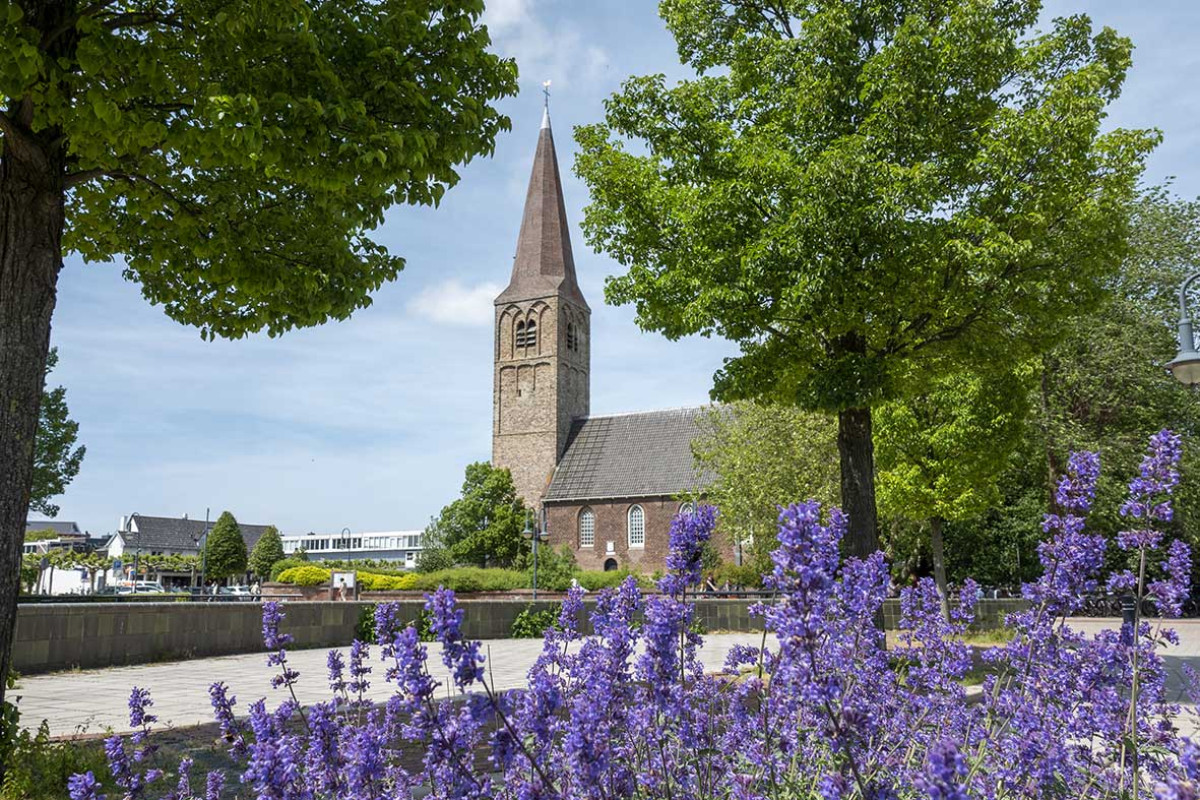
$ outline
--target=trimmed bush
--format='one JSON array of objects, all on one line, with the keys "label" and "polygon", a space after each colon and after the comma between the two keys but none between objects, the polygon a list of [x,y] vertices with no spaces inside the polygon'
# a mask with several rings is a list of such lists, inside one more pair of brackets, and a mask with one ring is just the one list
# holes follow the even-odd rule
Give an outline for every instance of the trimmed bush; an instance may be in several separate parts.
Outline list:
[{"label": "trimmed bush", "polygon": [[293,556],[276,561],[271,567],[270,576],[270,581],[279,581],[279,576],[284,572],[292,568],[312,565],[308,560]]},{"label": "trimmed bush", "polygon": [[547,630],[553,628],[558,629],[558,621],[562,607],[558,602],[542,610],[534,610],[533,606],[529,605],[518,614],[511,625],[510,634],[511,638],[543,638]]},{"label": "trimmed bush", "polygon": [[365,591],[405,591],[417,588],[418,576],[414,573],[408,573],[393,575],[368,572],[358,572],[357,579],[360,587]]},{"label": "trimmed bush", "polygon": [[308,564],[303,566],[292,567],[279,574],[277,580],[283,583],[299,586],[317,586],[329,583],[331,579],[331,570]]},{"label": "trimmed bush", "polygon": [[461,567],[417,576],[416,589],[424,591],[433,591],[442,587],[461,593],[510,591],[530,587],[528,574],[520,571],[499,569],[485,569],[474,567]]},{"label": "trimmed bush", "polygon": [[619,586],[627,578],[631,576],[636,578],[640,586],[648,586],[647,580],[642,576],[625,569],[611,571],[580,571],[575,576],[581,586],[589,592]]}]

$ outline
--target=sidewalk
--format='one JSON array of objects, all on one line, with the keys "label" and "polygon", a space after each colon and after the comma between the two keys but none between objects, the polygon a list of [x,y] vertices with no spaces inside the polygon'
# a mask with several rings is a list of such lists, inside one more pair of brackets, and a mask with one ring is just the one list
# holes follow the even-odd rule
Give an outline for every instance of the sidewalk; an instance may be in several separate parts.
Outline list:
[{"label": "sidewalk", "polygon": [[[264,653],[88,671],[67,672],[22,678],[11,694],[19,698],[22,727],[34,729],[45,719],[53,736],[128,731],[127,700],[132,686],[150,689],[161,726],[190,726],[213,721],[207,688],[216,681],[224,681],[238,699],[237,710],[243,714],[251,701],[267,696],[273,705],[283,699],[285,690],[272,690],[269,679],[278,671],[267,667]],[[500,690],[524,687],[526,675],[543,648],[541,639],[505,639],[483,641],[489,680]],[[1174,622],[1181,644],[1163,650],[1171,676],[1168,686],[1171,700],[1186,702],[1180,671],[1185,662],[1200,670],[1200,619]],[[308,704],[329,698],[325,649],[289,652],[289,663],[302,674],[296,689],[300,703]],[[730,648],[736,644],[759,645],[762,634],[736,633],[707,635],[700,657],[708,671],[720,669]],[[373,681],[367,696],[374,700],[385,700],[392,692],[392,686],[384,682],[377,648],[372,647]],[[1119,627],[1119,620],[1076,619],[1069,624],[1087,634]],[[451,685],[436,644],[430,644],[430,671],[444,686]],[[1196,729],[1196,717],[1190,714],[1180,722],[1189,729]]]},{"label": "sidewalk", "polygon": [[[10,695],[18,697],[22,728],[35,729],[46,719],[52,736],[129,731],[127,701],[132,686],[149,689],[154,702],[153,712],[159,717],[158,727],[194,725],[213,722],[208,690],[213,682],[224,681],[239,701],[234,710],[243,714],[252,701],[267,696],[269,707],[285,699],[287,689],[273,690],[269,681],[279,670],[267,667],[265,653],[85,671],[66,672],[22,678]],[[501,690],[521,687],[544,644],[541,639],[484,640],[483,644],[488,680]],[[296,690],[299,701],[305,705],[329,699],[326,663],[328,649],[289,651],[289,665],[301,673]],[[734,644],[759,645],[762,633],[709,634],[700,655],[707,671],[719,670]],[[394,686],[385,682],[377,647],[371,647],[372,680],[368,698],[381,701],[392,695]],[[439,645],[429,644],[431,675],[453,690],[448,671],[442,666]],[[348,648],[341,649],[348,662]]]}]

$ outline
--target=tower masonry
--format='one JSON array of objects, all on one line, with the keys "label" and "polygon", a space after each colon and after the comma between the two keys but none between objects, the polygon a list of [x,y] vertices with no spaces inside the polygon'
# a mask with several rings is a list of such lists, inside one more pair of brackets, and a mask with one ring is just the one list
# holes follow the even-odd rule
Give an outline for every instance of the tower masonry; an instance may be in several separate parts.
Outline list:
[{"label": "tower masonry", "polygon": [[588,416],[590,389],[590,310],[577,281],[554,142],[547,109],[543,116],[510,282],[495,301],[495,325],[492,464],[511,470],[517,492],[530,507],[539,508],[557,463],[566,448],[574,420]]}]

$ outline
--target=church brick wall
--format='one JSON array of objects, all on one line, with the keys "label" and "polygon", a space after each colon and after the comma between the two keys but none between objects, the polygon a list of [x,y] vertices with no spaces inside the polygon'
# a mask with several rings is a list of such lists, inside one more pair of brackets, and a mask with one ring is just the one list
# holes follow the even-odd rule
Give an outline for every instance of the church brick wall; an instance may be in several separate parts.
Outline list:
[{"label": "church brick wall", "polygon": [[[682,501],[669,497],[654,497],[584,502],[546,503],[547,525],[550,535],[548,544],[556,549],[565,544],[570,546],[581,570],[603,570],[608,559],[615,559],[618,567],[642,573],[650,573],[664,569],[669,546],[670,524],[679,511]],[[630,507],[640,505],[645,513],[645,545],[641,548],[629,548],[627,523]],[[595,544],[589,548],[579,546],[579,516],[586,507],[595,513]],[[733,546],[719,538],[716,544],[723,560],[733,562]],[[608,542],[612,542],[612,551],[608,550]]]}]

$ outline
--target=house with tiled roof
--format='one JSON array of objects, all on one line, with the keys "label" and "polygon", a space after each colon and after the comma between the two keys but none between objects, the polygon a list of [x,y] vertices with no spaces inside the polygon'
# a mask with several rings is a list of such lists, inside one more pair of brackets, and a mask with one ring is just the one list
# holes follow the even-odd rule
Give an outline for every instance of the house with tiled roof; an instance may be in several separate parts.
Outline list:
[{"label": "house with tiled roof", "polygon": [[664,568],[671,519],[714,478],[695,467],[691,444],[701,433],[711,406],[602,416],[590,416],[590,309],[578,284],[548,109],[543,117],[509,284],[495,300],[495,326],[492,464],[510,470],[518,493],[544,522],[550,546],[569,545],[582,569],[631,569],[646,572]]},{"label": "house with tiled roof", "polygon": [[[139,514],[121,518],[118,530],[108,542],[107,551],[110,558],[121,558],[125,555],[197,555],[203,545],[205,535],[216,522],[197,519],[150,516]],[[270,526],[238,523],[249,552]]]}]

